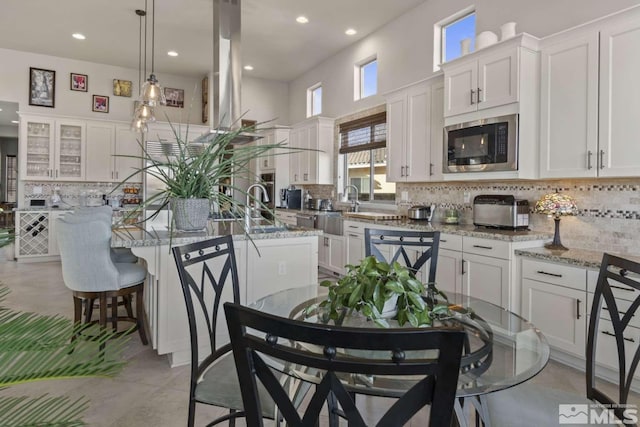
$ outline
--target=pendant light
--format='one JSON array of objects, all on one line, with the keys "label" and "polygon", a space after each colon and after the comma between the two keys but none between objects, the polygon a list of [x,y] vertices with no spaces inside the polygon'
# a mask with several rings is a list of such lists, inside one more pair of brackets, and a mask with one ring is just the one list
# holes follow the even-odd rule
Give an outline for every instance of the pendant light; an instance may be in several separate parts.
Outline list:
[{"label": "pendant light", "polygon": [[163,89],[159,84],[154,72],[155,32],[155,0],[152,0],[151,49],[151,73],[141,89],[141,100],[149,106],[154,107],[158,105],[166,105],[166,100]]},{"label": "pendant light", "polygon": [[[156,120],[153,112],[153,108],[140,101],[135,103],[140,105],[135,106],[131,127],[131,131],[138,131],[144,134],[148,131],[148,127],[147,122]],[[138,57],[139,61],[138,66],[138,78],[139,98],[141,94],[142,74],[142,51],[142,36],[143,32],[142,19],[145,18],[145,50],[144,48],[145,58],[144,62],[145,66],[145,75],[146,73],[146,8],[147,2],[145,1],[145,10],[137,9],[135,12],[139,19],[139,53]]]}]

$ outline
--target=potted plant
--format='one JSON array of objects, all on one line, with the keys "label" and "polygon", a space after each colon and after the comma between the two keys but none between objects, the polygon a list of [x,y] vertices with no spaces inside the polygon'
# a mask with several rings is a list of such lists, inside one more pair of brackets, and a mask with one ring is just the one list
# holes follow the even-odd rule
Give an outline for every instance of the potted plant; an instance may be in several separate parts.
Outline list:
[{"label": "potted plant", "polygon": [[357,265],[347,265],[347,274],[336,282],[324,281],[320,285],[328,288],[327,298],[316,307],[323,316],[338,323],[346,316],[358,312],[374,321],[378,326],[389,327],[386,317],[394,317],[401,326],[408,322],[414,327],[430,326],[433,320],[450,314],[446,298],[444,303],[437,303],[437,295],[445,296],[432,285],[428,287],[418,280],[412,271],[396,262],[390,265],[383,261],[378,261],[373,255],[365,258]]},{"label": "potted plant", "polygon": [[245,189],[231,186],[233,174],[250,175],[249,164],[252,159],[264,157],[269,150],[278,150],[291,151],[283,143],[269,144],[255,144],[233,145],[232,141],[242,132],[255,131],[254,127],[245,127],[237,130],[214,133],[209,143],[195,144],[189,142],[188,125],[185,132],[169,123],[176,139],[169,153],[161,157],[149,153],[143,142],[138,141],[142,149],[141,159],[144,165],[122,181],[122,185],[132,176],[138,173],[145,173],[164,183],[164,189],[144,201],[141,207],[157,206],[143,221],[154,218],[163,209],[169,205],[173,214],[175,229],[186,231],[203,230],[206,226],[212,202],[216,203],[220,206],[234,206],[231,195],[221,191],[221,186],[246,194]]}]

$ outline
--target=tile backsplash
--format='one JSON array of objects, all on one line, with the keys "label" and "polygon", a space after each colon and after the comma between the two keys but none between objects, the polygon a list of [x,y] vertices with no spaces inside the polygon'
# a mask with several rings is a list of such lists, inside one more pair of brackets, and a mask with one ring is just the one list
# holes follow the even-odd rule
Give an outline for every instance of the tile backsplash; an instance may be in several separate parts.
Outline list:
[{"label": "tile backsplash", "polygon": [[[21,208],[28,207],[31,199],[45,199],[48,203],[51,195],[56,188],[62,199],[61,208],[71,208],[81,205],[82,196],[86,198],[88,205],[97,205],[101,203],[103,194],[109,197],[111,192],[115,190],[113,195],[123,194],[123,189],[118,187],[117,183],[80,182],[76,183],[66,182],[47,182],[25,181],[23,197],[17,205]],[[127,184],[127,187],[131,187],[141,189],[141,184]]]},{"label": "tile backsplash", "polygon": [[[579,179],[526,181],[480,182],[414,183],[416,184],[398,183],[396,189],[396,202],[400,211],[413,204],[434,203],[437,207],[435,219],[441,218],[446,208],[457,208],[460,212],[461,222],[471,224],[473,220],[472,203],[475,196],[482,194],[510,194],[519,199],[529,200],[532,211],[537,200],[547,193],[558,191],[572,196],[576,201],[579,210],[576,216],[562,217],[560,227],[562,241],[564,246],[614,252],[624,254],[640,255],[640,180],[636,179]],[[554,229],[554,221],[545,215],[530,213],[530,228],[551,233]],[[400,201],[401,191],[408,191],[409,201]],[[470,202],[465,203],[465,194]]]}]

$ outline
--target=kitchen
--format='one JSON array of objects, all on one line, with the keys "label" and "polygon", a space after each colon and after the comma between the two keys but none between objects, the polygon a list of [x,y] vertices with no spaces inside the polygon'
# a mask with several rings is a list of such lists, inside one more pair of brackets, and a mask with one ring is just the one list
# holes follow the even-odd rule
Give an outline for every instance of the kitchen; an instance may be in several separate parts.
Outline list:
[{"label": "kitchen", "polygon": [[[433,24],[469,6],[460,2],[429,1],[415,4],[416,8],[393,20],[345,49],[285,82],[244,76],[243,107],[250,112],[252,119],[263,121],[278,117],[278,125],[293,126],[306,120],[306,90],[321,81],[323,92],[322,116],[335,118],[336,126],[386,109],[387,94],[437,75],[433,62]],[[562,241],[568,248],[592,248],[635,256],[640,255],[638,240],[638,173],[615,178],[592,170],[589,176],[562,173],[553,170],[517,180],[496,178],[435,181],[405,179],[396,183],[394,204],[390,205],[362,202],[360,210],[403,214],[411,206],[424,203],[437,205],[435,216],[436,222],[442,219],[446,208],[459,210],[461,224],[472,224],[472,201],[480,194],[510,194],[533,203],[544,195],[557,189],[574,197],[578,204],[578,215],[562,218]],[[517,21],[518,30],[542,38],[637,4],[631,1],[605,5],[598,2],[566,2],[559,4],[550,2],[544,9],[538,4],[518,4],[483,1],[474,5],[478,18],[477,32],[488,30],[496,32],[504,22]],[[5,49],[3,45],[0,55],[3,59],[0,83],[0,99],[18,102],[20,112],[45,114],[42,107],[27,106],[28,67],[39,66],[57,70],[59,79],[63,80],[67,72],[82,71],[91,76],[91,92],[108,94],[111,78],[119,76],[135,81],[136,69],[88,63],[24,52],[14,47]],[[379,65],[378,94],[354,101],[351,89],[353,64],[377,54]],[[348,209],[350,204],[340,204],[340,193],[344,193],[345,182],[338,184],[339,174],[337,150],[332,140],[331,174],[326,182],[301,186],[318,199],[333,199],[337,208]],[[56,109],[47,113],[57,116],[70,116],[95,120],[101,113],[87,112],[79,93],[59,89]],[[112,97],[110,120],[128,121],[131,113],[130,98]],[[201,76],[194,78],[175,73],[162,77],[164,86],[189,88],[200,84]],[[531,214],[529,228],[551,234],[554,222],[542,214]],[[290,185],[282,156],[274,159],[276,174],[276,190]],[[49,195],[56,186],[44,183],[20,182],[23,196],[32,195],[33,187],[41,187],[41,194]],[[541,170],[537,147],[534,155],[521,160],[537,173]],[[166,108],[172,120],[180,121],[179,110]],[[137,21],[132,21],[132,40],[137,40]],[[566,139],[579,136],[577,126],[573,132],[562,136]],[[199,103],[194,103],[193,116],[200,117]],[[75,188],[73,184],[61,183],[62,189]],[[111,184],[102,182],[99,188],[108,188]],[[418,47],[406,40],[419,40]],[[260,95],[268,93],[268,103]],[[594,129],[590,128],[588,135],[593,138]]]}]

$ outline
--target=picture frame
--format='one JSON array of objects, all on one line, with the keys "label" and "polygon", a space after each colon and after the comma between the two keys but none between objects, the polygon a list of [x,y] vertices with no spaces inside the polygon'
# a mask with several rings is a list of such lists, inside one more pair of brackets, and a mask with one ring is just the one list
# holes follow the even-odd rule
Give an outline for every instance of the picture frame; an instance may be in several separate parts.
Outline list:
[{"label": "picture frame", "polygon": [[70,73],[70,90],[75,91],[88,92],[88,75],[76,73]]},{"label": "picture frame", "polygon": [[109,112],[109,96],[97,95],[93,95],[92,100],[92,111],[96,112],[107,113]]},{"label": "picture frame", "polygon": [[208,113],[209,115],[208,108],[208,77],[204,77],[202,81],[202,123],[205,124],[208,122]]},{"label": "picture frame", "polygon": [[170,88],[164,87],[164,93],[166,100],[166,106],[180,108],[184,108],[184,89],[178,89]]},{"label": "picture frame", "polygon": [[32,67],[30,67],[29,90],[29,105],[55,108],[55,71]]},{"label": "picture frame", "polygon": [[113,79],[113,95],[115,96],[132,97],[132,82],[128,80]]}]

